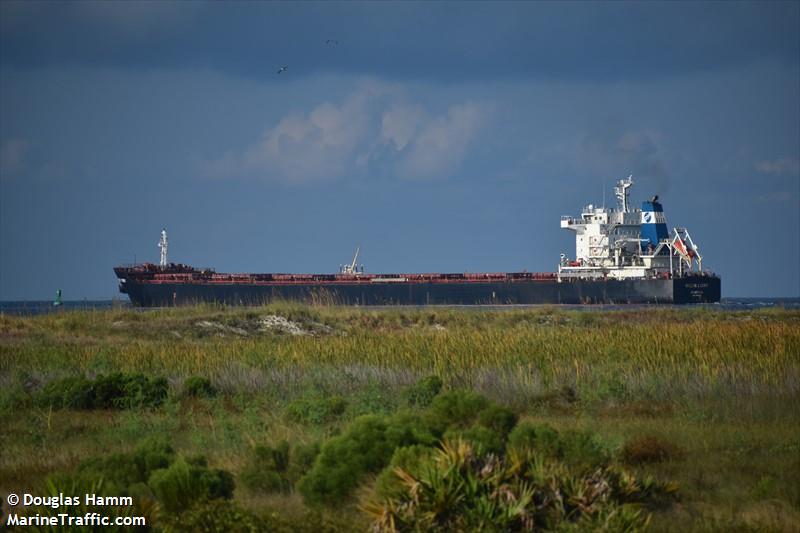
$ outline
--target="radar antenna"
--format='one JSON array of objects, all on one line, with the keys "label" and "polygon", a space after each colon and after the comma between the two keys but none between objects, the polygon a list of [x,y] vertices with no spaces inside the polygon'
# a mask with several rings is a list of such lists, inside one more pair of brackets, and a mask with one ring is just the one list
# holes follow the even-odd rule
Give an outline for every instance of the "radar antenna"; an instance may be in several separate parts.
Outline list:
[{"label": "radar antenna", "polygon": [[161,250],[160,257],[160,267],[167,267],[167,262],[168,242],[166,230],[164,227],[161,232],[161,237],[158,246]]},{"label": "radar antenna", "polygon": [[629,205],[628,201],[629,193],[628,189],[633,185],[633,177],[631,174],[629,177],[618,181],[614,189],[621,210],[625,213],[629,212]]}]

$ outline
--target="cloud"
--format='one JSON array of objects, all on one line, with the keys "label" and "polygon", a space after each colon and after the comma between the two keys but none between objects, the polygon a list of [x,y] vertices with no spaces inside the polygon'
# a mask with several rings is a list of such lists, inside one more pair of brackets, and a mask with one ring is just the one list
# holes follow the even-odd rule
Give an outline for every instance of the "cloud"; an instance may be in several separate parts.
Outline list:
[{"label": "cloud", "polygon": [[12,138],[4,141],[0,147],[0,175],[4,178],[9,178],[18,174],[22,171],[25,166],[27,152],[29,151],[30,143],[23,139]]},{"label": "cloud", "polygon": [[467,148],[476,135],[480,127],[484,124],[489,113],[488,107],[471,102],[450,106],[446,115],[429,121],[420,127],[417,134],[411,137],[407,143],[409,148],[407,156],[400,162],[398,169],[401,176],[408,178],[427,178],[450,175],[458,167],[465,157]]},{"label": "cloud", "polygon": [[424,112],[420,106],[402,105],[395,104],[388,110],[383,113],[381,127],[381,138],[384,142],[393,144],[396,150],[403,150],[408,144],[414,136],[424,119]]},{"label": "cloud", "polygon": [[763,174],[768,174],[780,176],[787,175],[795,175],[800,174],[800,159],[793,157],[785,157],[771,160],[763,160],[755,163],[754,166],[755,170]]},{"label": "cloud", "polygon": [[294,184],[335,180],[351,174],[364,173],[414,179],[451,176],[466,158],[468,145],[474,140],[490,111],[491,105],[471,102],[451,105],[442,115],[429,114],[420,104],[408,102],[403,90],[395,85],[371,81],[361,83],[341,103],[323,102],[307,112],[291,112],[267,129],[258,141],[238,152],[232,152],[209,164],[207,170],[212,175],[247,175]]}]

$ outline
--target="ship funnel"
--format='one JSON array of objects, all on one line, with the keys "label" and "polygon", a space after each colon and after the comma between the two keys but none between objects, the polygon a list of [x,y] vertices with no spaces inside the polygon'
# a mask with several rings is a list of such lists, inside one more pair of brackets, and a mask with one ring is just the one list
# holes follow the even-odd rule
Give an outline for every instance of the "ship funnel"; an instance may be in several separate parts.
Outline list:
[{"label": "ship funnel", "polygon": [[641,213],[641,220],[640,237],[643,241],[642,244],[643,248],[651,246],[654,248],[658,246],[659,242],[667,240],[669,236],[662,205],[658,201],[658,197],[654,196],[651,200],[642,202]]}]

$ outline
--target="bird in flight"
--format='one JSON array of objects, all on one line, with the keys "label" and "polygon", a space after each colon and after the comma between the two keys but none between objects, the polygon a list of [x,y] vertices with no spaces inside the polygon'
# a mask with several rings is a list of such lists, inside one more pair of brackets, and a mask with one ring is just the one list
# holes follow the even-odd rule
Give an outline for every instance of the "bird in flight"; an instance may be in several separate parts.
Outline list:
[{"label": "bird in flight", "polygon": [[288,70],[288,66],[284,65],[285,66],[281,66],[277,72],[277,74],[280,74]]},{"label": "bird in flight", "polygon": [[328,39],[325,42],[325,44],[339,45],[339,41],[334,39]]}]

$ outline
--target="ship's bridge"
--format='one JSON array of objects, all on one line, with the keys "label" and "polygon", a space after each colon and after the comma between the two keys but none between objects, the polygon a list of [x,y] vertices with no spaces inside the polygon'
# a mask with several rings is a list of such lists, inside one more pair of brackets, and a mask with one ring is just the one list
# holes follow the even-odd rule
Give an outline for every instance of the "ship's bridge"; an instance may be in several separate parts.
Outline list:
[{"label": "ship's bridge", "polygon": [[656,195],[649,201],[642,202],[641,210],[632,208],[629,201],[629,189],[633,182],[632,176],[618,182],[615,188],[618,204],[616,208],[598,207],[590,203],[582,209],[580,217],[561,216],[561,228],[575,232],[575,259],[571,260],[563,253],[559,267],[559,276],[608,276],[620,278],[657,276],[663,274],[672,275],[676,269],[681,276],[685,267],[691,270],[695,260],[702,271],[701,258],[694,244],[685,229],[676,227],[674,237],[670,238],[662,207]]},{"label": "ship's bridge", "polygon": [[583,208],[580,219],[578,218],[566,215],[561,217],[561,227],[567,229],[574,229],[570,226],[596,224],[608,224],[617,210],[599,207],[589,204]]}]

